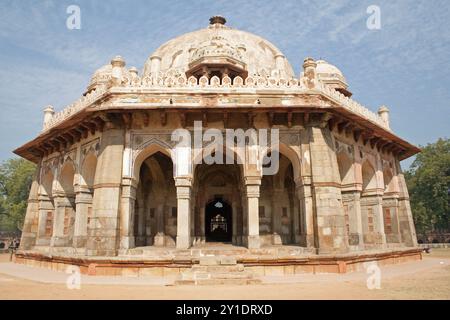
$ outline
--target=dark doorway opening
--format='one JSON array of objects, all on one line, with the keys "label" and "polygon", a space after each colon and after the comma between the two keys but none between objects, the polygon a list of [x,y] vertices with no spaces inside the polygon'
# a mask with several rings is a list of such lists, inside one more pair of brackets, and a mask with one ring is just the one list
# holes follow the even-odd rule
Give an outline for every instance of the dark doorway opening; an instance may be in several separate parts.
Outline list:
[{"label": "dark doorway opening", "polygon": [[210,202],[206,205],[205,212],[205,236],[207,242],[232,242],[232,211],[231,206],[224,201],[220,198],[216,198],[216,199]]}]

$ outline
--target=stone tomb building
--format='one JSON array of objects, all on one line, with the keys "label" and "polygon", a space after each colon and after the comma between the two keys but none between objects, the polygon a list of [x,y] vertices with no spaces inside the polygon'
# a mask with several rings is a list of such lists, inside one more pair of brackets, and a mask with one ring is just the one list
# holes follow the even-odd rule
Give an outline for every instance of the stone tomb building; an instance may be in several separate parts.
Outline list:
[{"label": "stone tomb building", "polygon": [[[78,264],[88,273],[108,261],[104,268],[163,268],[181,271],[195,264],[204,253],[233,256],[247,267],[271,267],[304,266],[303,270],[347,271],[350,266],[369,260],[394,261],[410,258],[420,258],[406,185],[399,161],[418,153],[419,149],[399,137],[390,129],[388,108],[381,106],[376,114],[351,99],[351,92],[343,74],[338,68],[323,60],[304,59],[302,72],[297,76],[282,52],[267,40],[253,34],[227,27],[223,17],[212,17],[209,27],[182,35],[163,44],[147,60],[141,73],[135,67],[127,68],[124,59],[118,55],[94,73],[86,91],[79,100],[56,114],[50,105],[44,111],[43,130],[35,139],[16,149],[15,153],[37,164],[38,168],[31,188],[18,261],[43,265]],[[171,137],[174,130],[182,128],[194,132],[194,121],[201,121],[203,129],[216,128],[225,136],[225,129],[279,129],[279,168],[275,175],[263,175],[262,156],[272,153],[271,146],[249,145],[234,164],[195,164],[194,158],[203,155],[194,148],[180,160]],[[235,154],[234,146],[224,145],[224,151]]]}]

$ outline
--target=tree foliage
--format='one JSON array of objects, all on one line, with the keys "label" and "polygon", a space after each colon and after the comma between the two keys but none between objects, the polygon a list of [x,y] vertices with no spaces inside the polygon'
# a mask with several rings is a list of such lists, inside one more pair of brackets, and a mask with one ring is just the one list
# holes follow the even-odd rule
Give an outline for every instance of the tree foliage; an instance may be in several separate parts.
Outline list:
[{"label": "tree foliage", "polygon": [[405,174],[407,184],[410,195],[410,200],[417,231],[423,233],[433,231],[448,231],[450,228],[449,198],[450,182],[450,139],[439,139],[437,142],[429,144],[422,148],[422,152],[418,154],[410,168]]},{"label": "tree foliage", "polygon": [[13,158],[3,162],[0,166],[0,229],[15,231],[22,228],[27,206],[27,200],[34,172],[36,168],[34,164],[26,160],[17,158]]}]

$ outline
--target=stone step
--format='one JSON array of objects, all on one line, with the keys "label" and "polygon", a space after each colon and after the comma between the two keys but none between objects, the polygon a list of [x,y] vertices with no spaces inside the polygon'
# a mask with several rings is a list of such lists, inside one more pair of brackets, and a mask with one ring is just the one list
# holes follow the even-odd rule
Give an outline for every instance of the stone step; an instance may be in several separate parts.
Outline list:
[{"label": "stone step", "polygon": [[226,265],[236,265],[237,263],[236,258],[233,256],[203,256],[199,258],[199,264],[203,266]]},{"label": "stone step", "polygon": [[243,285],[260,284],[263,282],[259,279],[209,279],[187,280],[181,280],[179,279],[174,282],[175,285]]},{"label": "stone step", "polygon": [[191,271],[194,272],[206,272],[210,273],[217,272],[240,272],[244,271],[244,265],[240,264],[235,264],[237,265],[194,265],[191,267]]},{"label": "stone step", "polygon": [[181,279],[185,279],[187,280],[194,279],[192,280],[201,279],[249,279],[253,278],[253,274],[248,272],[242,271],[244,272],[225,272],[227,273],[219,272],[215,273],[199,272],[189,272],[189,271],[181,274]]}]

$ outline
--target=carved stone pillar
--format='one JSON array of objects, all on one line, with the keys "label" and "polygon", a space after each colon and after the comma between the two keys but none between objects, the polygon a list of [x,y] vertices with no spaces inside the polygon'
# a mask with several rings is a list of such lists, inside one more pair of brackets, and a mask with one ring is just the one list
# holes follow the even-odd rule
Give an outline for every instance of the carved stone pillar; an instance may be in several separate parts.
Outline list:
[{"label": "carved stone pillar", "polygon": [[[398,202],[398,194],[397,193],[383,196],[383,213],[385,221],[385,225],[386,241],[388,243],[401,243],[401,235],[399,222],[398,215],[398,210],[399,206]],[[391,221],[390,222],[390,226],[386,224],[387,220]]]},{"label": "carved stone pillar", "polygon": [[112,256],[117,255],[119,231],[119,212],[122,176],[122,165],[124,145],[124,130],[111,122],[106,122],[102,136],[101,149],[99,154],[94,182],[94,191],[93,202],[94,214],[90,221],[88,228],[88,237],[86,254],[92,256]]},{"label": "carved stone pillar", "polygon": [[86,186],[78,186],[75,192],[75,200],[76,210],[74,227],[73,244],[74,248],[82,248],[86,246],[87,238],[87,228],[89,211],[92,211],[92,193],[90,189]]},{"label": "carved stone pillar", "polygon": [[383,200],[382,195],[377,195],[376,199],[375,212],[374,210],[375,224],[375,232],[377,233],[378,239],[378,245],[383,249],[386,245],[386,238],[384,225],[383,206],[382,207]]},{"label": "carved stone pillar", "polygon": [[341,253],[348,252],[348,242],[345,227],[345,217],[343,207],[341,201],[340,182],[340,178],[336,156],[334,149],[334,144],[330,132],[327,128],[311,127],[310,144],[312,179],[312,190],[316,219],[316,228],[317,232],[316,236],[319,253]]},{"label": "carved stone pillar", "polygon": [[349,240],[348,238],[349,246],[352,248],[360,250],[364,249],[364,242],[362,221],[361,204],[360,200],[361,196],[361,192],[358,190],[354,190],[352,191],[347,191],[342,193],[342,199],[344,207],[345,214],[348,215],[348,226]]},{"label": "carved stone pillar", "polygon": [[37,236],[36,245],[41,246],[49,246],[50,244],[51,237],[53,233],[53,229],[54,205],[52,199],[46,194],[41,193],[38,197],[38,209],[39,213],[38,222],[38,232]]},{"label": "carved stone pillar", "polygon": [[136,195],[136,184],[135,180],[128,178],[122,180],[122,188],[120,218],[120,249],[129,249],[135,247],[134,230],[134,223]]},{"label": "carved stone pillar", "polygon": [[246,243],[248,248],[260,248],[259,225],[259,193],[261,182],[261,178],[257,177],[247,176],[245,179],[246,194],[247,202],[247,236]]},{"label": "carved stone pillar", "polygon": [[398,172],[397,177],[399,185],[399,191],[398,208],[398,217],[400,230],[401,234],[401,238],[404,244],[411,247],[417,247],[417,239],[409,198],[409,194],[407,189],[406,182],[399,163],[397,159],[396,163],[397,171]]},{"label": "carved stone pillar", "polygon": [[37,180],[38,174],[40,171],[40,166],[38,166],[32,182],[28,200],[27,208],[25,217],[24,222],[20,244],[20,248],[23,250],[28,250],[32,248],[36,243],[38,235],[39,206],[38,195],[39,188],[39,184]]},{"label": "carved stone pillar", "polygon": [[63,247],[71,245],[73,233],[74,209],[74,200],[73,195],[67,195],[61,192],[55,194],[54,198],[55,208],[55,212],[53,222],[53,233],[51,241],[51,246],[56,247]]},{"label": "carved stone pillar", "polygon": [[190,178],[186,177],[175,177],[175,184],[177,191],[177,228],[176,249],[188,249],[191,245],[191,220],[190,207],[192,183]]},{"label": "carved stone pillar", "polygon": [[296,189],[300,207],[301,217],[300,222],[302,225],[301,244],[308,248],[315,248],[314,231],[314,222],[313,201],[311,189],[311,178],[306,176],[296,182]]}]

